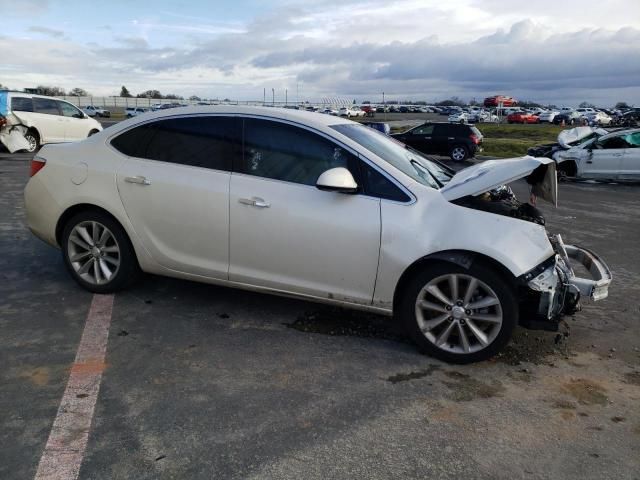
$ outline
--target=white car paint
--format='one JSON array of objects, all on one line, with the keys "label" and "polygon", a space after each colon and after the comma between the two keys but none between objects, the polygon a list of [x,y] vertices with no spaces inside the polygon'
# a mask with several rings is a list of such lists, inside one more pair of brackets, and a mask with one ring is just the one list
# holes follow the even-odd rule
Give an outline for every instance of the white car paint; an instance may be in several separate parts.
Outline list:
[{"label": "white car paint", "polygon": [[[15,92],[0,92],[6,95],[7,100],[6,125],[0,131],[0,139],[12,153],[23,148],[23,142],[15,140],[15,136],[26,136],[29,131],[36,132],[41,145],[45,144],[77,141],[88,137],[91,133],[101,131],[102,127],[100,123],[89,117],[77,107],[68,102],[51,97]],[[18,131],[17,135],[11,131]],[[9,135],[14,136],[13,141]]]},{"label": "white car paint", "polygon": [[465,112],[457,112],[448,116],[448,122],[451,123],[468,123],[469,121],[469,114]]},{"label": "white car paint", "polygon": [[551,123],[555,117],[557,115],[561,112],[554,110],[552,111],[545,111],[540,113],[538,117],[540,122],[547,122]]},{"label": "white car paint", "polygon": [[144,108],[140,107],[127,107],[125,110],[125,114],[127,118],[131,118],[146,113],[148,110]]},{"label": "white car paint", "polygon": [[[455,251],[488,257],[517,278],[557,256],[543,225],[456,205],[454,199],[482,194],[496,185],[523,177],[538,168],[545,168],[545,179],[534,185],[537,195],[555,202],[555,171],[551,160],[528,157],[490,162],[457,173],[442,189],[428,186],[400,169],[411,164],[395,166],[336,127],[356,127],[392,149],[404,148],[382,134],[344,119],[293,110],[259,107],[211,106],[150,113],[143,118],[126,120],[80,143],[44,147],[35,161],[47,162],[24,188],[28,225],[34,234],[53,246],[59,246],[58,222],[69,209],[85,203],[104,209],[124,228],[143,272],[288,295],[392,315],[394,300],[402,275],[416,262],[430,255],[443,255]],[[228,117],[257,118],[302,129],[323,137],[390,179],[406,195],[407,201],[387,200],[372,196],[325,191],[315,186],[239,173],[129,157],[112,148],[110,141],[131,127],[161,119],[198,115],[220,115]],[[599,296],[606,296],[606,289],[597,291]]]},{"label": "white car paint", "polygon": [[352,106],[350,107],[343,107],[339,109],[338,114],[339,116],[344,117],[350,118],[351,117],[364,117],[366,116],[366,112],[362,110],[357,106]]},{"label": "white car paint", "polygon": [[91,117],[95,117],[96,116],[101,117],[105,117],[110,116],[110,111],[103,108],[97,107],[92,105],[88,105],[90,106],[87,106],[82,109],[84,113]]}]

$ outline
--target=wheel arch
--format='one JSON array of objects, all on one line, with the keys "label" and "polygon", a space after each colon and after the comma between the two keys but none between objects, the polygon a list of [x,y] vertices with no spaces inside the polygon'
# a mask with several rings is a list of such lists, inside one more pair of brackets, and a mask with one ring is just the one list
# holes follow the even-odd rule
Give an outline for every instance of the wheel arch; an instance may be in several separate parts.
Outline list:
[{"label": "wheel arch", "polygon": [[427,266],[437,263],[446,263],[453,264],[468,269],[474,264],[481,263],[493,269],[510,283],[513,284],[516,278],[511,271],[498,261],[491,257],[480,253],[466,250],[446,250],[427,255],[417,260],[405,269],[396,285],[393,298],[393,312],[398,311],[398,307],[407,283],[419,272]]},{"label": "wheel arch", "polygon": [[88,203],[81,203],[69,207],[61,214],[56,224],[55,233],[55,238],[58,245],[62,245],[61,241],[64,228],[67,222],[75,215],[84,211],[96,211],[108,216],[120,225],[120,226],[127,235],[129,241],[131,244],[131,239],[129,238],[129,234],[127,230],[120,220],[109,211],[97,205]]}]

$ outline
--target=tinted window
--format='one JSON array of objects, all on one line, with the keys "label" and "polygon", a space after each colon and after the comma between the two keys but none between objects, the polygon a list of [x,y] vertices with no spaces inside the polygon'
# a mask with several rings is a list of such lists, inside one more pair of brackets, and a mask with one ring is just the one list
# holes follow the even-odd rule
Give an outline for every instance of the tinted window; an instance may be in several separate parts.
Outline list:
[{"label": "tinted window", "polygon": [[402,202],[407,202],[411,198],[391,181],[382,174],[372,167],[360,161],[361,165],[362,178],[364,179],[364,188],[366,194],[375,197]]},{"label": "tinted window", "polygon": [[11,101],[11,109],[14,111],[33,112],[33,102],[31,98],[19,97],[13,97]]},{"label": "tinted window", "polygon": [[205,168],[224,170],[230,170],[234,156],[239,151],[240,137],[239,121],[235,118],[221,117],[186,117],[162,120],[146,124],[130,130],[113,139],[111,143],[115,148],[126,155],[142,158]]},{"label": "tinted window", "polygon": [[606,149],[623,149],[629,147],[629,145],[624,138],[620,137],[612,137],[598,143],[599,148]]},{"label": "tinted window", "polygon": [[72,105],[65,102],[56,102],[58,103],[63,116],[67,117],[71,117],[82,118],[82,114],[81,113],[77,108]]},{"label": "tinted window", "polygon": [[432,134],[434,129],[434,125],[423,125],[412,130],[411,133],[413,135],[430,135]]},{"label": "tinted window", "polygon": [[242,173],[307,185],[315,185],[318,178],[324,171],[337,167],[349,168],[349,163],[352,156],[347,151],[316,134],[300,128],[277,122],[264,120],[250,119],[245,119],[244,128],[244,162],[240,169]]},{"label": "tinted window", "polygon": [[52,99],[36,98],[33,99],[34,108],[35,112],[45,114],[56,115],[60,115],[58,108],[58,102]]},{"label": "tinted window", "polygon": [[456,132],[454,127],[453,125],[445,124],[437,124],[434,129],[434,135],[437,136],[454,136]]}]

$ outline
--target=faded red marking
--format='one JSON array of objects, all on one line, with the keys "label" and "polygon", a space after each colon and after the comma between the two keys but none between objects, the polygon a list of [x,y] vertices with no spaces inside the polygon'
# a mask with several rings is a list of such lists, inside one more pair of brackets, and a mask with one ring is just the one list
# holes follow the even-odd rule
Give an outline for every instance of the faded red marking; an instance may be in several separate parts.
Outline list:
[{"label": "faded red marking", "polygon": [[103,371],[106,367],[105,358],[113,305],[113,295],[96,295],[93,298],[75,360],[71,368],[69,379],[35,476],[35,480],[74,480],[78,477],[87,443]]}]

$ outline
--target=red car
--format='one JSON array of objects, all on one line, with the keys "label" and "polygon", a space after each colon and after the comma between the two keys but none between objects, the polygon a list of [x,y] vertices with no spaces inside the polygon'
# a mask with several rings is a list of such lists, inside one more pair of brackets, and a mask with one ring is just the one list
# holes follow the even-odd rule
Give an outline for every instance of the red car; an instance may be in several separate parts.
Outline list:
[{"label": "red car", "polygon": [[539,116],[525,112],[515,112],[508,115],[507,118],[508,123],[512,124],[515,123],[519,123],[523,124],[528,123],[540,123]]},{"label": "red car", "polygon": [[513,98],[508,96],[498,95],[493,96],[485,98],[484,101],[484,107],[499,107],[501,103],[503,107],[509,107],[513,106],[518,102]]},{"label": "red car", "polygon": [[360,107],[362,111],[364,111],[367,117],[373,117],[375,114],[376,109],[370,105],[363,105]]}]

